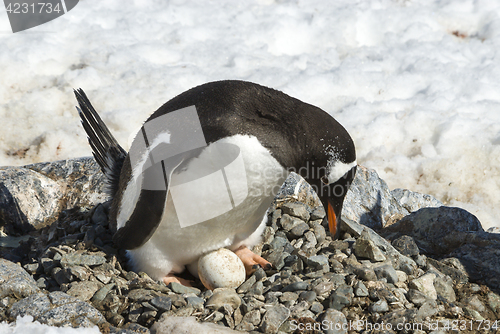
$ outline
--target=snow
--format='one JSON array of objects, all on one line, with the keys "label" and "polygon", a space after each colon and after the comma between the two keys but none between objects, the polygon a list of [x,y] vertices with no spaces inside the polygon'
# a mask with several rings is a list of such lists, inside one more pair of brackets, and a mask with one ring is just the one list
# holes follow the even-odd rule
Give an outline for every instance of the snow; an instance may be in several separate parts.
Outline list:
[{"label": "snow", "polygon": [[172,97],[199,84],[220,79],[242,79],[275,88],[328,111],[351,133],[357,147],[358,163],[375,169],[391,188],[400,187],[434,195],[446,204],[467,209],[479,218],[485,229],[500,224],[500,137],[500,2],[496,0],[327,0],[235,1],[81,0],[75,8],[60,18],[23,32],[12,34],[6,13],[0,11],[0,125],[0,165],[17,165],[91,155],[76,112],[72,88],[83,88],[121,144],[128,148],[135,133],[147,116]]},{"label": "snow", "polygon": [[15,323],[11,324],[4,323],[0,323],[0,334],[24,334],[28,333],[33,334],[101,334],[97,326],[90,328],[63,328],[53,327],[45,325],[33,320],[33,316],[24,316],[17,318]]}]

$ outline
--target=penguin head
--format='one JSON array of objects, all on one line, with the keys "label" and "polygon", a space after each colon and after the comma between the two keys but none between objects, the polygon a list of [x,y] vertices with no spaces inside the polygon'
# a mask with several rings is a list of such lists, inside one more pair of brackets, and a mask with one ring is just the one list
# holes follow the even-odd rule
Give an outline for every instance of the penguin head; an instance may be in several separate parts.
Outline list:
[{"label": "penguin head", "polygon": [[[352,163],[348,164],[337,161],[337,165],[330,171],[329,175],[324,175],[320,177],[320,184],[318,187],[318,195],[324,207],[326,214],[324,220],[327,220],[328,227],[333,239],[338,239],[340,236],[340,225],[342,209],[345,197],[350,186],[354,179],[357,167],[355,160]],[[339,171],[347,171],[343,174],[339,176]]]},{"label": "penguin head", "polygon": [[[321,121],[321,125],[315,124],[316,133],[312,136],[314,142],[309,144],[309,150],[305,155],[309,160],[301,163],[308,166],[306,175],[301,174],[315,190],[324,207],[326,214],[324,219],[328,221],[329,229],[333,239],[338,239],[340,235],[340,225],[342,209],[345,197],[355,176],[357,168],[355,147],[352,138],[344,128],[335,120],[330,116],[324,113]],[[313,167],[310,162],[315,162]]]}]

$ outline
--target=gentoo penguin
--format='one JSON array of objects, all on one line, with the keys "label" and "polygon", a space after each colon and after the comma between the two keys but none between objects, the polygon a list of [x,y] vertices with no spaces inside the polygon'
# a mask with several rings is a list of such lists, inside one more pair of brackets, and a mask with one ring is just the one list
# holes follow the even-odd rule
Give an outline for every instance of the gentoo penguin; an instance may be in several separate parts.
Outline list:
[{"label": "gentoo penguin", "polygon": [[297,172],[315,189],[325,209],[330,232],[334,238],[338,237],[341,212],[344,198],[356,172],[356,157],[354,143],[347,131],[331,116],[321,109],[291,97],[279,91],[244,81],[220,81],[204,84],[189,90],[168,101],[149,117],[139,131],[128,153],[118,144],[81,89],[74,91],[80,107],[77,107],[94,156],[107,179],[112,202],[109,222],[117,229],[113,239],[118,247],[126,249],[135,270],[144,271],[154,279],[172,282],[187,283],[174,275],[195,264],[200,255],[224,247],[233,251],[242,259],[248,275],[259,266],[269,267],[270,263],[248,249],[258,243],[266,224],[266,212],[276,193],[291,170]]}]

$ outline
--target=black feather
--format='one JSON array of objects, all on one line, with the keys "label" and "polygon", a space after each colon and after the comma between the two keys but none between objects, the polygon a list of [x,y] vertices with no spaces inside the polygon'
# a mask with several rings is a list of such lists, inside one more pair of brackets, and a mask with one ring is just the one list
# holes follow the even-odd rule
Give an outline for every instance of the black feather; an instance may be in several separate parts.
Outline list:
[{"label": "black feather", "polygon": [[118,187],[120,173],[127,153],[118,143],[98,114],[90,102],[83,90],[81,88],[74,91],[75,95],[80,107],[76,106],[83,126],[88,136],[88,140],[93,152],[93,155],[107,179],[108,187],[108,192],[112,197],[116,194]]}]

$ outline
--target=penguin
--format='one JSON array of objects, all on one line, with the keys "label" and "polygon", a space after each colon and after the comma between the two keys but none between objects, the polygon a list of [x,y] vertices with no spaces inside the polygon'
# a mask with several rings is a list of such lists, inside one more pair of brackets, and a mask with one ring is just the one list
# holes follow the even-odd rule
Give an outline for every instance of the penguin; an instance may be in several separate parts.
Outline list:
[{"label": "penguin", "polygon": [[354,142],[344,127],[325,111],[274,89],[245,81],[225,80],[203,84],[186,91],[166,102],[147,119],[136,136],[128,153],[120,146],[98,114],[82,89],[75,90],[78,112],[94,156],[107,180],[107,191],[111,197],[110,224],[116,230],[113,239],[117,247],[125,249],[135,270],[146,272],[151,278],[167,283],[174,282],[189,285],[187,281],[176,276],[187,268],[196,276],[196,264],[199,256],[223,247],[230,249],[242,259],[248,276],[258,267],[271,268],[271,263],[249,250],[259,242],[267,221],[267,211],[278,189],[291,171],[298,173],[314,188],[326,211],[325,219],[333,238],[339,238],[339,226],[344,198],[354,178],[357,166]]}]

